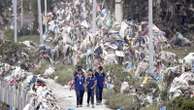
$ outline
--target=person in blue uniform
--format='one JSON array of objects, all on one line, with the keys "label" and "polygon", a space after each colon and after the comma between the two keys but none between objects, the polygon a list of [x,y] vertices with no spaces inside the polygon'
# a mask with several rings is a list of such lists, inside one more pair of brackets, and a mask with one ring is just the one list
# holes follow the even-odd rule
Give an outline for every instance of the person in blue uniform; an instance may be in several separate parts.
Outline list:
[{"label": "person in blue uniform", "polygon": [[103,72],[103,67],[101,66],[99,66],[97,72],[96,70],[95,75],[97,80],[96,89],[96,101],[97,105],[102,103],[102,98],[103,90],[105,83],[105,76],[106,78],[104,71]]},{"label": "person in blue uniform", "polygon": [[92,108],[94,108],[94,90],[96,86],[97,81],[96,83],[96,78],[92,70],[90,69],[88,73],[88,75],[86,79],[87,89],[87,100],[88,108],[90,106],[90,102],[91,100]]},{"label": "person in blue uniform", "polygon": [[77,106],[78,107],[82,107],[83,102],[84,90],[85,90],[84,87],[85,89],[84,85],[85,81],[85,77],[81,68],[77,70],[76,74],[74,74],[74,86],[76,94]]}]

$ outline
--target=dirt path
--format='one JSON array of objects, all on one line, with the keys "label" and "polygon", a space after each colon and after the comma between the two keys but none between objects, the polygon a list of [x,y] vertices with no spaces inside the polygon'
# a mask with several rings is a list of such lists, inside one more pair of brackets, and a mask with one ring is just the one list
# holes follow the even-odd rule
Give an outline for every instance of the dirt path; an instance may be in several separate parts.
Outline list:
[{"label": "dirt path", "polygon": [[54,81],[50,79],[49,79],[46,81],[48,85],[53,91],[57,99],[59,106],[62,107],[63,110],[110,110],[112,109],[108,109],[104,104],[95,106],[95,108],[87,107],[86,99],[87,97],[85,92],[84,98],[84,102],[83,107],[79,108],[76,108],[75,104],[76,106],[75,94],[74,90],[72,90],[70,91],[68,87],[64,87],[58,84]]}]

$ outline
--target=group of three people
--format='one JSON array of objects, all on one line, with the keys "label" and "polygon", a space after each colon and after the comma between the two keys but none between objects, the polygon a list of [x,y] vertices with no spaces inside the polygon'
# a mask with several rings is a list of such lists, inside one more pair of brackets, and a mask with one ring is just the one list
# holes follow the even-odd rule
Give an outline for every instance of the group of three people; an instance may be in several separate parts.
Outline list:
[{"label": "group of three people", "polygon": [[74,74],[74,86],[76,94],[77,106],[78,107],[82,107],[83,103],[83,98],[85,90],[86,88],[87,92],[87,100],[88,108],[90,105],[90,101],[92,105],[92,108],[94,108],[94,95],[96,92],[96,103],[97,105],[102,103],[102,97],[103,91],[105,80],[105,74],[102,66],[99,66],[96,72],[91,69],[88,71],[86,77],[82,69],[83,68],[78,68],[76,72]]}]

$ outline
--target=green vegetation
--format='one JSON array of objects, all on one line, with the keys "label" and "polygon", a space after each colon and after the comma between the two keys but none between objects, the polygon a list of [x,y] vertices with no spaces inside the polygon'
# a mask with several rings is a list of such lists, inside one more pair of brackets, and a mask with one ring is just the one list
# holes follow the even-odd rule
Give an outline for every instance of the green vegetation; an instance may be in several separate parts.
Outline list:
[{"label": "green vegetation", "polygon": [[58,76],[58,78],[56,80],[59,84],[64,85],[68,83],[68,81],[70,81],[73,77],[73,75],[74,67],[70,65],[65,65],[59,64],[61,65],[57,65],[56,68],[56,76]]},{"label": "green vegetation", "polygon": [[121,92],[120,91],[120,89],[122,81],[124,81],[125,80],[127,76],[123,71],[123,69],[121,65],[106,65],[105,67],[105,71],[109,73],[110,73],[110,75],[114,77],[113,81],[114,79],[114,91],[117,93]]},{"label": "green vegetation", "polygon": [[[39,36],[37,35],[29,35],[19,36],[18,34],[18,40],[19,42],[22,41],[20,42],[24,41],[29,40],[27,41],[32,41],[38,44],[39,42]],[[14,41],[14,39],[13,30],[9,29],[7,30],[5,30],[5,39],[12,41]]]},{"label": "green vegetation", "polygon": [[117,109],[119,108],[125,110],[137,110],[141,109],[139,108],[140,106],[138,101],[136,97],[134,96],[129,96],[124,94],[116,93],[113,91],[109,90],[105,90],[104,94],[105,93],[104,97],[105,95],[106,102],[105,102],[108,106],[109,108],[113,109]]},{"label": "green vegetation", "polygon": [[124,72],[122,66],[120,65],[106,65],[105,67],[105,71],[110,73],[110,75],[114,77],[113,80],[114,80],[113,83],[114,81],[114,86],[113,90],[109,90],[105,89],[104,96],[104,97],[106,100],[106,102],[107,106],[113,109],[117,109],[119,108],[125,110],[138,110],[141,108],[139,108],[140,106],[138,101],[136,97],[135,96],[131,96],[126,94],[122,94],[120,93],[120,89],[122,81],[126,80],[130,83],[128,84],[134,84],[134,81],[130,75],[130,74]]},{"label": "green vegetation", "polygon": [[14,40],[13,30],[9,29],[5,30],[5,34],[4,32],[5,36],[5,39],[12,41]]},{"label": "green vegetation", "polygon": [[[68,83],[68,81],[69,81],[73,78],[74,66],[70,65],[58,64],[53,65],[55,68],[55,73],[53,75],[49,76],[50,78],[55,79],[53,78],[58,77],[54,80],[56,80],[56,82],[62,85],[64,85]],[[48,69],[49,65],[51,65],[48,61],[44,60],[41,60],[41,62],[38,68],[37,67],[34,71],[33,70],[34,74],[40,75],[44,74],[45,70]]]},{"label": "green vegetation", "polygon": [[[3,19],[3,23],[6,24],[9,22],[9,18],[11,17],[11,14],[9,10],[9,7],[11,7],[12,1],[13,0],[0,0],[0,17],[4,18]],[[1,26],[0,28],[2,28]]]},{"label": "green vegetation", "polygon": [[176,53],[176,55],[180,58],[182,58],[188,54],[188,53],[193,52],[194,52],[194,45],[191,46],[191,47],[177,48],[171,48],[166,50],[172,52]]},{"label": "green vegetation", "polygon": [[0,102],[0,110],[8,110],[8,106],[9,107],[7,104],[3,103]]},{"label": "green vegetation", "polygon": [[44,73],[45,71],[49,66],[49,62],[48,62],[45,60],[41,60],[41,62],[38,67],[39,68],[37,68],[32,72],[37,75],[40,74],[40,75]]},{"label": "green vegetation", "polygon": [[18,41],[22,41],[21,42],[28,40],[29,41],[33,41],[33,42],[38,44],[40,40],[39,41],[39,36],[37,35],[28,35],[26,36],[22,36],[18,37]]},{"label": "green vegetation", "polygon": [[159,105],[157,104],[153,104],[151,105],[150,105],[141,109],[142,110],[159,110]]},{"label": "green vegetation", "polygon": [[169,102],[168,106],[168,110],[194,110],[194,98],[180,97],[178,97],[173,100]]}]

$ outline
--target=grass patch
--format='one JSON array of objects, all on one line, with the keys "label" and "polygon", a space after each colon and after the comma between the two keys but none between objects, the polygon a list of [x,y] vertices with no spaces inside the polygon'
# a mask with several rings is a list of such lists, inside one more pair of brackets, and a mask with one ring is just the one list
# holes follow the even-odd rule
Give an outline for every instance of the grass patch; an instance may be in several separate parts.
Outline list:
[{"label": "grass patch", "polygon": [[142,110],[159,110],[159,105],[157,104],[153,104],[151,105],[150,105],[141,109]]},{"label": "grass patch", "polygon": [[186,56],[188,53],[193,52],[194,52],[194,45],[191,46],[191,47],[177,48],[172,48],[165,50],[167,51],[171,51],[169,52],[177,53],[175,54],[179,57],[177,58],[182,58]]},{"label": "grass patch", "polygon": [[136,97],[134,96],[130,96],[118,93],[113,92],[115,91],[109,90],[106,89],[104,92],[105,96],[104,94],[105,97],[104,97],[106,100],[105,104],[110,108],[115,110],[115,109],[130,110],[139,110],[140,106],[138,101]]},{"label": "grass patch", "polygon": [[38,44],[40,40],[40,37],[37,35],[27,35],[25,36],[19,36],[18,39],[19,42],[28,41],[26,40],[30,41],[34,41],[33,42]]},{"label": "grass patch", "polygon": [[59,64],[54,67],[56,67],[56,71],[55,76],[59,77],[56,79],[56,82],[62,85],[64,85],[68,83],[68,81],[69,81],[73,78],[74,66],[70,65],[67,65]]},{"label": "grass patch", "polygon": [[[18,34],[18,41],[21,42],[28,40],[28,41],[32,41],[38,44],[40,40],[40,39],[39,35],[29,35],[19,36]],[[4,31],[6,32],[4,33],[5,37],[4,38],[11,41],[14,41],[14,31],[10,29]]]},{"label": "grass patch", "polygon": [[34,74],[38,75],[41,74],[39,75],[44,74],[45,71],[49,66],[50,65],[49,62],[45,61],[47,60],[42,60],[39,66],[38,65],[38,69],[37,67],[33,72]]},{"label": "grass patch", "polygon": [[[54,64],[55,70],[56,70],[54,74],[50,76],[49,77],[53,79],[56,77],[57,77],[56,82],[62,85],[64,85],[68,83],[68,81],[69,81],[73,78],[74,66],[72,65],[66,65],[60,64],[56,64],[55,66]],[[44,74],[45,70],[49,67],[50,63],[45,60],[43,60],[39,66],[32,72],[37,75],[41,75]]]}]

